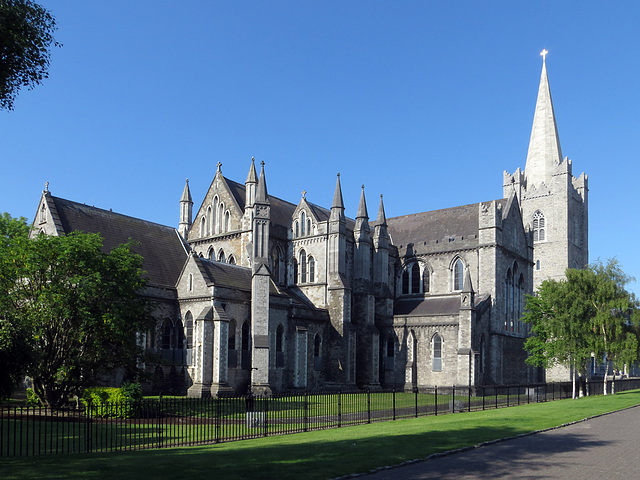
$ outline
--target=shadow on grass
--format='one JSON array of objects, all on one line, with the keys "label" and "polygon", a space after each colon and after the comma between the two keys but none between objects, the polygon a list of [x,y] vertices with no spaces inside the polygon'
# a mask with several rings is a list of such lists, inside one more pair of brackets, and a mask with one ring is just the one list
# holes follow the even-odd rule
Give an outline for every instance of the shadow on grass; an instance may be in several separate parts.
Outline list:
[{"label": "shadow on grass", "polygon": [[[380,436],[350,435],[356,429],[347,429],[326,431],[318,439],[318,433],[269,438],[259,442],[237,442],[231,450],[224,445],[131,452],[99,455],[71,455],[63,457],[40,457],[28,459],[3,459],[3,478],[7,480],[28,478],[73,479],[115,478],[140,480],[146,478],[177,479],[193,476],[232,479],[328,479],[348,474],[367,472],[386,465],[395,465],[410,459],[424,458],[431,454],[521,433],[510,426],[461,428],[451,425],[441,430],[402,434],[397,432]],[[521,459],[539,458],[540,466],[544,466],[546,455],[560,451],[580,450],[600,446],[598,442],[570,435],[558,435],[551,441],[538,444],[533,452],[529,447],[512,446],[508,453],[501,452],[502,448],[482,448],[482,454],[471,464],[463,464],[452,460],[451,464],[441,469],[433,461],[426,464],[433,475],[425,478],[440,478],[474,472],[475,476],[496,477],[509,474]],[[507,442],[499,446],[516,443]]]}]

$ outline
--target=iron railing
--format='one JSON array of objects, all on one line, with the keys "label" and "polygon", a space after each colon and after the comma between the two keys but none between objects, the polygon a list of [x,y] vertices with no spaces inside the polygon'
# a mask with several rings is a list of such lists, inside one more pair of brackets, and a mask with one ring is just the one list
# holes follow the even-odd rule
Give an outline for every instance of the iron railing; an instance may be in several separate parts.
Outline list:
[{"label": "iron railing", "polygon": [[[240,440],[414,417],[490,409],[569,398],[572,394],[572,384],[568,382],[524,385],[432,387],[409,392],[398,390],[311,392],[299,392],[268,396],[221,398],[200,398],[168,397],[134,403],[125,403],[52,410],[42,407],[0,406],[0,456],[18,456],[115,451],[184,446]],[[608,381],[608,391],[621,391],[640,388],[640,378]],[[602,382],[587,384],[589,395],[602,394]]]}]

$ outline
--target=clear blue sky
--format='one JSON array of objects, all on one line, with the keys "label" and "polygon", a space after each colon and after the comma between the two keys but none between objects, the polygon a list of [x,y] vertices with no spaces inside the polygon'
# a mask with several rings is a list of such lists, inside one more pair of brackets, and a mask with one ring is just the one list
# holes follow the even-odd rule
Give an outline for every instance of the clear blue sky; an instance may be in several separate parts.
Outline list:
[{"label": "clear blue sky", "polygon": [[[640,2],[474,1],[321,1],[115,1],[103,2],[41,0],[58,20],[57,40],[65,45],[53,52],[49,80],[34,90],[21,92],[13,112],[0,112],[0,211],[32,219],[45,181],[54,195],[177,227],[179,199],[188,176],[197,209],[221,161],[224,176],[244,183],[252,157],[265,162],[269,193],[297,203],[304,188],[310,201],[329,207],[337,175],[340,171],[347,216],[355,217],[361,184],[365,185],[370,215],[374,218],[382,192],[388,217],[502,198],[502,171],[524,167],[541,67],[540,50],[548,49],[547,64],[563,153],[573,160],[574,175],[589,174],[590,260],[618,258],[627,273],[640,278],[638,193],[640,138],[640,53]],[[638,282],[630,287],[640,293]]]}]

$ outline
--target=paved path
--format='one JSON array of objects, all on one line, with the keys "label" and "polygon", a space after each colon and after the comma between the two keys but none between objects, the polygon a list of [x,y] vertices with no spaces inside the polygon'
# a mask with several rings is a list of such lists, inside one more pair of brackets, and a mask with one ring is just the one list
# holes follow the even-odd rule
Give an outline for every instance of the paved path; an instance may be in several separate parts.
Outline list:
[{"label": "paved path", "polygon": [[362,476],[363,480],[460,479],[502,479],[506,478],[535,479],[599,480],[604,479],[640,479],[640,406],[557,429],[493,444],[463,452]]}]

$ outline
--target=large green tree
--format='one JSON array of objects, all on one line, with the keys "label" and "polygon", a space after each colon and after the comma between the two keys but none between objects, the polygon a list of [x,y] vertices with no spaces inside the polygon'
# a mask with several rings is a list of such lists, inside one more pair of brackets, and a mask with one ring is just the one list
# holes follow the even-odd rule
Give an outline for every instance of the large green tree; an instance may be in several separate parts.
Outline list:
[{"label": "large green tree", "polygon": [[[22,235],[4,237],[0,249],[0,291],[1,321],[6,327],[0,333],[8,345],[20,346],[24,360],[19,373],[25,373],[32,379],[35,392],[42,402],[55,409],[63,405],[71,395],[79,393],[82,387],[93,384],[99,376],[117,368],[125,368],[130,374],[134,373],[142,351],[137,342],[137,333],[151,327],[153,321],[146,301],[140,294],[145,285],[142,269],[142,258],[131,251],[131,244],[120,245],[109,252],[103,252],[101,236],[95,234],[74,233],[61,237],[40,235],[32,239]],[[7,217],[2,217],[0,223],[6,223]]]},{"label": "large green tree", "polygon": [[55,18],[45,9],[31,0],[0,0],[0,109],[12,110],[16,96],[22,87],[32,89],[48,77],[48,70],[50,62],[50,46],[59,46],[52,35],[56,29]]},{"label": "large green tree", "polygon": [[[527,339],[525,347],[529,354],[527,363],[548,368],[557,364],[567,365],[577,378],[578,372],[584,372],[592,355],[605,361],[606,366],[610,360],[618,369],[638,359],[638,343],[637,328],[634,323],[637,316],[637,304],[633,296],[624,287],[630,279],[623,273],[616,261],[612,260],[606,265],[598,263],[581,270],[567,269],[565,281],[546,280],[542,283],[536,295],[527,297],[524,321],[531,324],[533,336]],[[605,373],[605,395],[606,391],[606,377]]]}]

